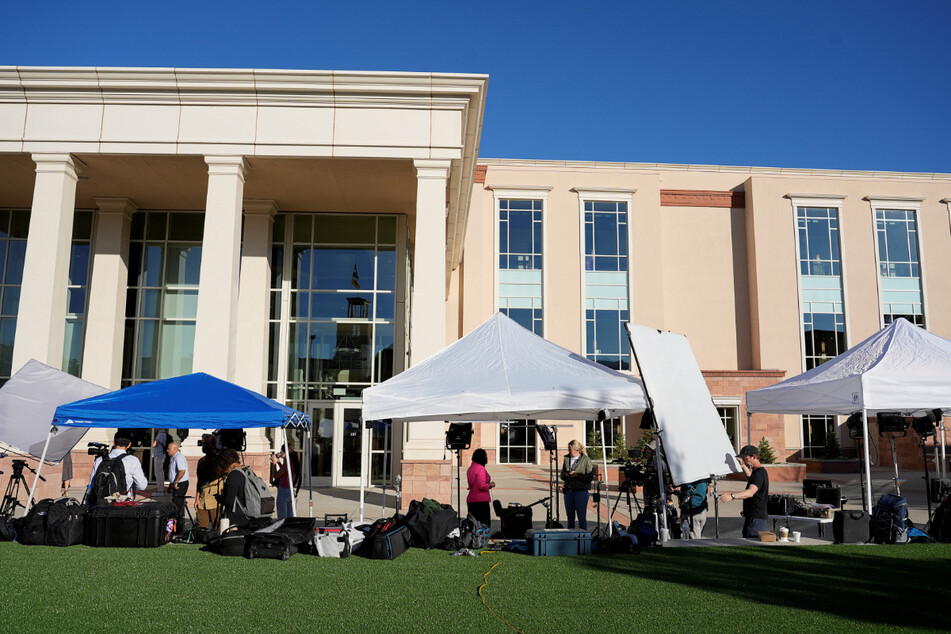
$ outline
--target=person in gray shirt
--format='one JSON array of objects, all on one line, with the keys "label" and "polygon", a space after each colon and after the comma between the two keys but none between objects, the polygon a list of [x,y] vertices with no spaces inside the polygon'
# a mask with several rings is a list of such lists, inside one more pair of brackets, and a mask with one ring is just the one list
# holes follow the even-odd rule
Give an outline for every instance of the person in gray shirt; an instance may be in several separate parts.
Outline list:
[{"label": "person in gray shirt", "polygon": [[178,445],[174,440],[167,444],[167,449],[169,457],[168,478],[168,491],[173,497],[173,502],[177,509],[177,518],[181,520],[184,507],[186,494],[189,486],[189,471],[187,462]]}]

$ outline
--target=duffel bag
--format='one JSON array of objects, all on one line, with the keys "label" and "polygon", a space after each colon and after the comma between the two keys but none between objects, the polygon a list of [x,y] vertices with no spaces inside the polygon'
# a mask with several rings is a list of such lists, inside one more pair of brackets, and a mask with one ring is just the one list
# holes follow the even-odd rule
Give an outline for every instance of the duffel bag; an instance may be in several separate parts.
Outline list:
[{"label": "duffel bag", "polygon": [[[435,501],[425,507],[420,501],[413,500],[410,504],[405,520],[413,535],[413,542],[417,547],[429,549],[438,547],[445,541],[452,531],[459,528],[460,523],[455,510],[449,505],[438,505]],[[432,505],[436,504],[440,507],[437,512]]]}]

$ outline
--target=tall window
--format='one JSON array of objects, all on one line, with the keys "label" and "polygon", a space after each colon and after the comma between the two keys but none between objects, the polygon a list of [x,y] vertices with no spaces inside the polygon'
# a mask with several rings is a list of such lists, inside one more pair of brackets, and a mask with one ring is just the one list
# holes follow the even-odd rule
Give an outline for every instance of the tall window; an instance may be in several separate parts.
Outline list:
[{"label": "tall window", "polygon": [[12,209],[0,209],[0,385],[10,378],[12,371],[12,360],[21,285],[30,217],[30,210]]},{"label": "tall window", "polygon": [[[607,454],[607,459],[620,458],[626,458],[626,455],[620,456],[614,455],[614,448],[615,444],[618,439],[625,439],[625,431],[622,417],[608,419],[603,422],[604,436],[604,444]],[[598,421],[590,421],[585,421],[585,439],[584,443],[587,447],[592,445],[600,450],[601,446],[600,438],[601,428],[601,423]]]},{"label": "tall window", "polygon": [[498,203],[499,249],[499,310],[535,334],[543,335],[543,297],[542,293],[543,247],[543,200],[524,200],[501,198]]},{"label": "tall window", "polygon": [[[796,206],[802,310],[803,346],[803,368],[808,371],[847,350],[840,251],[840,241],[838,221],[839,207],[804,203]],[[812,457],[825,443],[827,434],[836,432],[835,417],[801,416],[803,457]]]},{"label": "tall window", "polygon": [[76,210],[74,214],[74,220],[67,294],[66,327],[65,331],[62,370],[77,377],[81,373],[85,315],[87,304],[87,296],[93,212]]},{"label": "tall window", "polygon": [[616,370],[630,370],[629,346],[623,324],[629,321],[628,284],[629,250],[628,203],[621,201],[602,201],[584,200],[583,205],[585,285],[585,353],[587,358]]},{"label": "tall window", "polygon": [[184,375],[192,372],[204,219],[203,213],[179,212],[138,212],[133,217],[131,230],[125,336],[122,382],[124,386],[147,381]]},{"label": "tall window", "polygon": [[716,408],[722,423],[731,443],[735,450],[739,450],[740,446],[739,441],[738,408],[734,406],[718,406]]},{"label": "tall window", "polygon": [[[359,396],[365,387],[393,376],[396,312],[397,220],[395,216],[319,214],[277,214],[275,219],[272,252],[272,277],[268,394],[292,402]],[[282,331],[286,332],[286,345],[282,345]]]},{"label": "tall window", "polygon": [[498,461],[501,463],[532,464],[536,463],[536,455],[537,433],[535,429],[535,420],[515,420],[499,425],[499,440]]},{"label": "tall window", "polygon": [[884,324],[890,324],[895,318],[902,317],[914,324],[924,327],[923,301],[922,296],[920,262],[918,248],[918,235],[915,209],[889,209],[875,208],[880,284],[882,291],[882,319]]}]

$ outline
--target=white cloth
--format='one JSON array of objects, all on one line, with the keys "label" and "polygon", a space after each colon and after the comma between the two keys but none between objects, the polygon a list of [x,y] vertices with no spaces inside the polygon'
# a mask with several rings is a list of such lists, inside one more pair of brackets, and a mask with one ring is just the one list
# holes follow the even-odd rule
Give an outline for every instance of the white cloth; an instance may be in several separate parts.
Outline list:
[{"label": "white cloth", "polygon": [[183,477],[177,482],[187,482],[189,479],[189,473],[187,461],[181,451],[180,451],[170,458],[168,473],[168,483],[174,483],[179,472],[184,472]]},{"label": "white cloth", "polygon": [[[126,490],[133,490],[142,491],[146,489],[148,481],[143,471],[139,460],[122,449],[115,448],[110,452],[109,457],[114,458],[124,454],[129,457],[122,459],[125,473],[126,485]],[[88,486],[92,486],[96,472],[101,464],[103,458],[99,457],[94,463]]]}]

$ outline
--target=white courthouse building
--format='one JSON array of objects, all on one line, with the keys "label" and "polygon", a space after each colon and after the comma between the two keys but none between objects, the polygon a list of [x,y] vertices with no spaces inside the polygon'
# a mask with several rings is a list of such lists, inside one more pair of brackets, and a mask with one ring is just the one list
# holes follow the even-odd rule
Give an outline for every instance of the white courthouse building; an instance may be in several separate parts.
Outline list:
[{"label": "white courthouse building", "polygon": [[[449,473],[442,423],[415,423],[396,430],[388,447],[378,429],[360,428],[360,391],[432,355],[500,309],[545,338],[611,367],[632,371],[621,324],[627,320],[688,335],[731,437],[738,446],[766,435],[781,457],[814,457],[832,432],[841,436],[840,421],[818,417],[756,416],[747,430],[743,393],[814,367],[902,315],[942,336],[951,337],[951,175],[703,166],[480,159],[479,152],[488,76],[459,74],[241,70],[0,67],[0,381],[33,358],[110,389],[203,370],[310,413],[314,424],[313,458],[304,475],[316,486],[358,486],[364,443],[372,454],[365,475],[381,480],[384,451],[391,452],[392,475],[402,473],[407,500],[426,494],[448,499]],[[482,426],[476,439],[495,462],[546,463],[529,420]],[[249,429],[248,456],[264,457],[274,441]],[[635,434],[636,421],[618,421],[607,440]],[[559,440],[588,435],[581,420]]]}]

